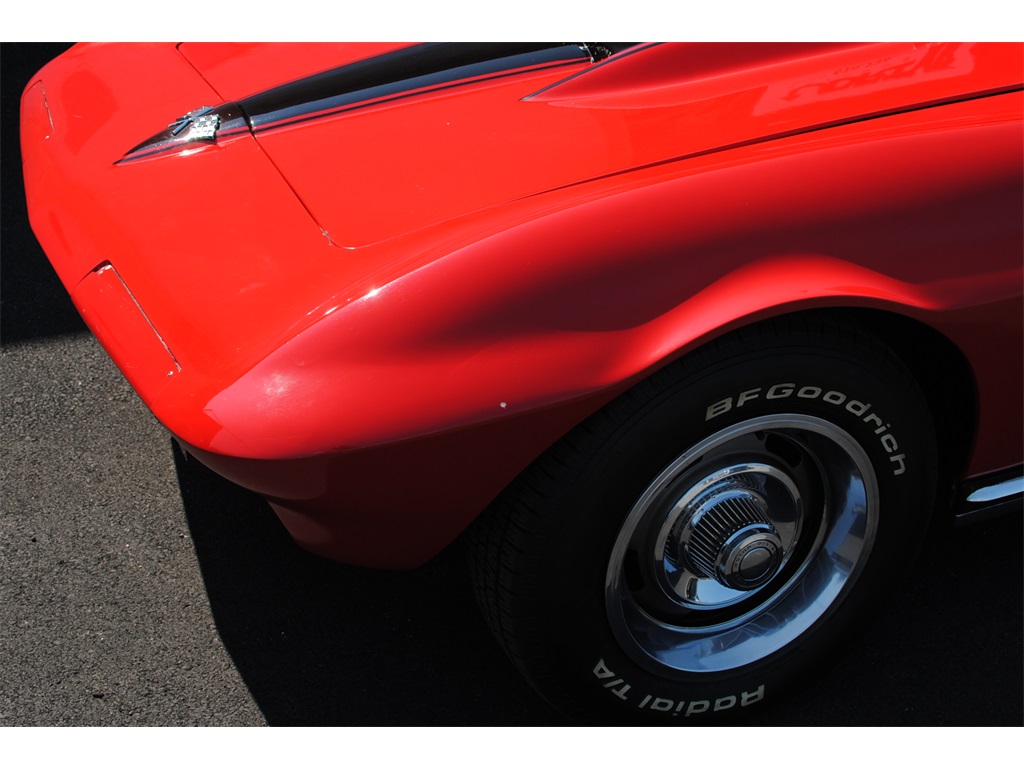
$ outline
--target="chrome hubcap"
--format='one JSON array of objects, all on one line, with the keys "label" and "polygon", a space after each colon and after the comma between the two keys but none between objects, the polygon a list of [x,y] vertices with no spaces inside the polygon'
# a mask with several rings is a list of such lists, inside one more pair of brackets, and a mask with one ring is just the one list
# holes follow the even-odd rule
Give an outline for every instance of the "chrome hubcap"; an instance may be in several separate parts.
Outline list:
[{"label": "chrome hubcap", "polygon": [[666,516],[655,548],[662,582],[681,603],[695,610],[723,607],[745,598],[746,593],[768,584],[787,561],[801,531],[802,505],[799,491],[792,479],[780,468],[761,462],[727,465],[700,479],[684,492]]},{"label": "chrome hubcap", "polygon": [[693,671],[722,671],[756,661],[784,647],[840,602],[855,582],[869,554],[877,525],[877,484],[869,459],[852,437],[834,424],[814,417],[792,414],[756,418],[722,430],[679,456],[649,485],[628,515],[614,543],[606,577],[606,605],[611,626],[622,647],[641,665],[666,676]]},{"label": "chrome hubcap", "polygon": [[747,591],[763,585],[776,573],[784,555],[781,538],[769,519],[767,505],[758,497],[746,495],[715,502],[713,506],[688,525],[685,534],[688,541],[683,550],[683,557],[693,570],[707,578],[714,578],[721,584],[732,589]]}]

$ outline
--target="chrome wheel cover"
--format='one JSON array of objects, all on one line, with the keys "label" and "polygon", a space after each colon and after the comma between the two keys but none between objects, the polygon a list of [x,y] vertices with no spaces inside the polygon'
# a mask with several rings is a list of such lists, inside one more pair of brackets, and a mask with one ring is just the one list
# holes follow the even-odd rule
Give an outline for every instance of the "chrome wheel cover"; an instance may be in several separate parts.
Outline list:
[{"label": "chrome wheel cover", "polygon": [[758,661],[784,648],[839,605],[860,575],[873,545],[878,519],[878,483],[865,451],[847,432],[829,421],[806,415],[783,414],[755,418],[720,430],[674,459],[648,486],[628,514],[615,540],[606,573],[605,600],[610,626],[620,645],[638,664],[659,675],[673,677],[686,673],[727,671]]}]

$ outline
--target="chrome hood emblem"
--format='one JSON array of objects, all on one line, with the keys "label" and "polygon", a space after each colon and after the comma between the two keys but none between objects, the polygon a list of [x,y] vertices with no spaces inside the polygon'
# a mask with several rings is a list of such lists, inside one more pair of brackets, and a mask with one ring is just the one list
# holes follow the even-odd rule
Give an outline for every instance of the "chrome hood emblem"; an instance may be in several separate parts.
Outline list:
[{"label": "chrome hood emblem", "polygon": [[248,124],[244,114],[236,103],[223,103],[215,107],[203,106],[188,112],[171,123],[164,129],[129,150],[116,164],[128,163],[143,159],[186,152],[190,153],[227,141],[250,135]]},{"label": "chrome hood emblem", "polygon": [[207,140],[214,139],[220,124],[220,116],[212,111],[214,107],[204,106],[187,113],[168,125],[171,130],[171,135],[177,138],[187,128],[189,129],[187,134],[179,139],[187,141]]}]

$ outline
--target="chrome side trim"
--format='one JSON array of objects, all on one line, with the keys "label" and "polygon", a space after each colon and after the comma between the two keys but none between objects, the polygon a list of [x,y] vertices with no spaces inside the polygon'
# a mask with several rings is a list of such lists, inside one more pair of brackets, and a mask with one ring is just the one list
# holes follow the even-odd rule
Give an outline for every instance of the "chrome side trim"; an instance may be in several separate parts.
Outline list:
[{"label": "chrome side trim", "polygon": [[1024,474],[1020,467],[1010,471],[980,479],[962,486],[956,509],[955,524],[960,526],[1007,514],[1024,512]]},{"label": "chrome side trim", "polygon": [[966,500],[969,503],[984,503],[1002,500],[1011,496],[1024,494],[1024,477],[1019,477],[979,489],[970,494]]}]

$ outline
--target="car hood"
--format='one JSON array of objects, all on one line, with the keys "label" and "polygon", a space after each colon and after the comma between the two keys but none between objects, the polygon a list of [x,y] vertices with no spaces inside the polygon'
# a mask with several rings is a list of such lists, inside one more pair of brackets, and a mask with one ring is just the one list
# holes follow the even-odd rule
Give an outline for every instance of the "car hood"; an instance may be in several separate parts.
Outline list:
[{"label": "car hood", "polygon": [[323,58],[304,65],[309,68],[334,60],[332,68],[303,77],[286,68],[282,75],[294,79],[268,87],[247,73],[265,71],[265,57],[288,58],[267,46],[182,45],[180,51],[226,99],[238,98],[259,143],[333,244],[356,248],[505,202],[637,168],[1006,88],[1004,71],[970,44],[927,44],[787,44],[531,45],[380,45],[367,48],[320,49]]}]

